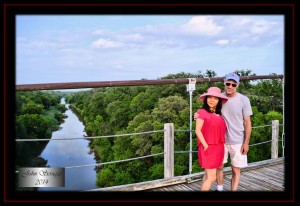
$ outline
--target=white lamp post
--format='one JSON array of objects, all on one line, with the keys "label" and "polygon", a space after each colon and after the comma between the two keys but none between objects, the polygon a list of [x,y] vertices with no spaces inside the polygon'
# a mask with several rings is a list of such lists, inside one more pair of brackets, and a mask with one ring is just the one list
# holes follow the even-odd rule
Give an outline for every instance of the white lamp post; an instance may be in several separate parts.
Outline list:
[{"label": "white lamp post", "polygon": [[190,143],[189,160],[189,172],[191,175],[192,171],[192,92],[195,90],[196,78],[189,78],[189,84],[185,85],[187,86],[187,91],[189,92],[190,98]]}]

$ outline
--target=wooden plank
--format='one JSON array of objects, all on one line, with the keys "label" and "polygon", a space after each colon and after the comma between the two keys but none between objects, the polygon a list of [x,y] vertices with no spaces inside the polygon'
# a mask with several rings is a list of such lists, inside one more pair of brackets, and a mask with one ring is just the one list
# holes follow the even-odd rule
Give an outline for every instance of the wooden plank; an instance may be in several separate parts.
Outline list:
[{"label": "wooden plank", "polygon": [[261,186],[266,187],[266,185],[271,190],[282,191],[284,188],[283,183],[284,185],[283,176],[283,169],[281,173],[277,171],[275,172],[277,173],[276,176],[272,175],[269,171],[271,171],[270,167],[266,168],[258,169],[250,171],[243,175],[241,176],[250,179],[251,179],[252,182],[256,184],[260,184]]},{"label": "wooden plank", "polygon": [[188,186],[194,191],[200,191],[201,186],[201,182],[203,181],[196,181],[198,182],[189,183]]},{"label": "wooden plank", "polygon": [[187,191],[194,191],[194,190],[190,188],[187,184],[181,184],[182,188]]},{"label": "wooden plank", "polygon": [[279,169],[264,168],[260,170],[252,170],[251,173],[263,176],[265,176],[269,179],[272,179],[284,181],[284,171]]},{"label": "wooden plank", "polygon": [[243,175],[241,175],[240,184],[241,185],[247,188],[248,191],[269,191],[270,189],[259,179],[254,178],[250,175],[251,176],[245,174]]},{"label": "wooden plank", "polygon": [[[277,188],[279,190],[283,190],[284,188],[284,181],[281,177],[275,178],[277,177],[273,178],[260,171],[253,171],[248,175],[250,175],[255,178],[259,181],[264,182],[264,183],[269,185],[271,187]],[[283,176],[282,174],[281,176]]]}]

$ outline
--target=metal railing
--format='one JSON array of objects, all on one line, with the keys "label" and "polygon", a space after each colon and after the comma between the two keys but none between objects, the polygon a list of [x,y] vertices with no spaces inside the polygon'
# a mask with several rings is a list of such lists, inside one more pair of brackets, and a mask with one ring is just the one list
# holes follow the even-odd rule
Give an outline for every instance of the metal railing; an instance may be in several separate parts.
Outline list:
[{"label": "metal railing", "polygon": [[[168,79],[146,80],[138,80],[116,81],[112,81],[90,82],[78,82],[58,83],[36,84],[30,84],[16,85],[16,91],[27,91],[44,90],[48,90],[71,89],[94,88],[102,87],[106,87],[129,86],[151,85],[172,84],[181,84],[185,83],[185,84],[189,83],[189,78],[179,78],[177,79]],[[256,76],[241,76],[239,80],[247,80],[268,79],[276,79],[280,78],[282,79],[285,77],[282,75],[260,75]],[[197,83],[210,82],[220,82],[224,81],[224,77],[214,77],[212,78],[195,78]]]},{"label": "metal railing", "polygon": [[[15,141],[19,142],[40,141],[62,141],[67,140],[90,139],[105,138],[118,137],[122,137],[134,135],[138,135],[155,133],[164,132],[164,151],[160,153],[153,154],[144,156],[130,158],[126,159],[107,162],[98,163],[85,165],[77,165],[66,167],[64,168],[68,169],[84,167],[93,166],[97,166],[136,160],[160,155],[164,155],[164,178],[174,177],[174,154],[179,153],[196,153],[199,151],[174,151],[174,132],[190,132],[190,130],[175,130],[173,123],[166,123],[163,130],[159,130],[136,133],[122,134],[115,135],[97,136],[77,138],[62,138],[40,139],[16,139]],[[252,127],[253,129],[257,128],[270,127],[272,126],[272,139],[267,141],[256,143],[248,146],[254,146],[268,143],[272,141],[271,152],[271,158],[278,158],[278,141],[282,141],[282,148],[284,151],[284,139],[279,140],[279,120],[273,120],[271,125],[267,125]],[[196,130],[192,130],[193,133]]]}]

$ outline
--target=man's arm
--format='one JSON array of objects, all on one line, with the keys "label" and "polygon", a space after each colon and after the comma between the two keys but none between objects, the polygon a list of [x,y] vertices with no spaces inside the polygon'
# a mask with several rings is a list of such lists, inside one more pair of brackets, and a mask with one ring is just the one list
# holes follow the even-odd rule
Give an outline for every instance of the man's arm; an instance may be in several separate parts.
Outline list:
[{"label": "man's arm", "polygon": [[252,130],[252,126],[250,116],[245,116],[244,119],[244,128],[245,134],[244,141],[243,145],[241,149],[242,150],[241,153],[243,154],[247,154],[248,150],[249,150],[249,146],[250,138]]}]

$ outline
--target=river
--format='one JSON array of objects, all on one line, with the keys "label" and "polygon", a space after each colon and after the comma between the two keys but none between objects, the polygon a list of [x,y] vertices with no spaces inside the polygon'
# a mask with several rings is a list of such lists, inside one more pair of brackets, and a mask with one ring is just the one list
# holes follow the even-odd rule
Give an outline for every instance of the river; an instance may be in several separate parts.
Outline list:
[{"label": "river", "polygon": [[[54,140],[49,142],[40,156],[48,161],[47,165],[53,168],[59,168],[77,166],[95,164],[96,162],[95,158],[94,153],[90,153],[89,141],[84,139],[77,139],[73,140]],[[86,190],[93,189],[97,188],[96,183],[96,171],[94,170],[95,166],[83,166],[85,167],[65,168],[65,187],[42,187],[38,188],[38,191],[81,191]],[[81,138],[87,135],[84,131],[84,125],[80,121],[76,115],[69,109],[69,105],[65,103],[65,99],[63,97],[60,104],[65,104],[68,109],[65,113],[67,116],[63,124],[60,125],[61,129],[52,133],[52,139],[59,138]]]}]

